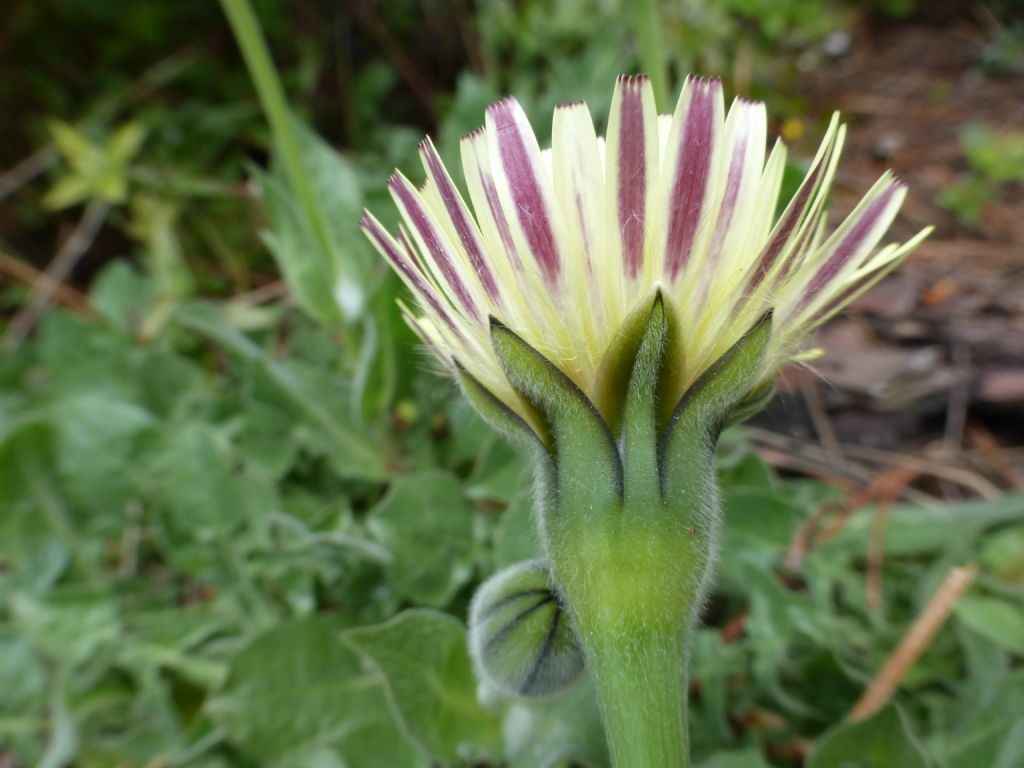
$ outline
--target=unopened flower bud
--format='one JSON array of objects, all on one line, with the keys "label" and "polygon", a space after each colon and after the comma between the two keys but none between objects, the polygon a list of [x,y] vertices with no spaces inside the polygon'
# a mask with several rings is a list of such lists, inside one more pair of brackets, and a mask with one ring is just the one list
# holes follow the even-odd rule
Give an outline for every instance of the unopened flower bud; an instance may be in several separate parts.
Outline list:
[{"label": "unopened flower bud", "polygon": [[514,695],[536,697],[556,693],[574,682],[583,671],[584,660],[568,616],[563,609],[552,586],[547,568],[541,561],[527,561],[498,572],[480,588],[472,603],[469,620],[469,646],[477,668],[481,675],[502,691]]}]

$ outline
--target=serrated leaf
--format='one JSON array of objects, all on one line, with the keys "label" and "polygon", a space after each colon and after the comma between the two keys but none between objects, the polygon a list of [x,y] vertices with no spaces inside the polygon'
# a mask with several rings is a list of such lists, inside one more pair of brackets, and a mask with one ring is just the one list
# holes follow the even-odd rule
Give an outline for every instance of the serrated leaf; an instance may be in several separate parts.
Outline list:
[{"label": "serrated leaf", "polygon": [[902,716],[895,706],[890,704],[869,719],[855,723],[843,723],[824,734],[818,741],[806,768],[928,768],[929,764],[921,748],[909,730]]},{"label": "serrated leaf", "polygon": [[987,638],[1003,649],[1024,656],[1024,613],[1021,601],[1014,603],[1000,598],[971,595],[966,595],[957,602],[954,611],[956,616],[967,626],[980,635]]},{"label": "serrated leaf", "polygon": [[9,603],[13,623],[19,633],[52,660],[71,665],[85,661],[117,639],[122,631],[118,607],[111,595],[104,592],[70,586],[38,597],[23,593],[16,593]]},{"label": "serrated leaf", "polygon": [[384,678],[391,707],[407,733],[425,756],[451,764],[458,758],[468,759],[492,756],[497,752],[499,726],[497,718],[483,709],[476,698],[476,684],[467,648],[465,628],[453,616],[434,611],[416,609],[403,612],[384,624],[350,630],[343,634],[344,642],[372,663]]},{"label": "serrated leaf", "polygon": [[473,532],[473,512],[465,498],[459,481],[452,474],[439,470],[429,470],[404,476],[393,483],[384,499],[371,511],[368,527],[380,543],[390,551],[393,559],[388,566],[388,574],[395,590],[407,599],[430,606],[443,607],[470,578],[474,547]]},{"label": "serrated leaf", "polygon": [[54,406],[52,420],[56,437],[56,454],[58,471],[68,492],[81,506],[99,513],[121,509],[140,489],[140,473],[124,472],[124,466],[130,466],[137,453],[142,437],[156,426],[156,421],[148,412],[131,402],[104,397],[98,393],[84,392],[58,401]]},{"label": "serrated leaf", "polygon": [[324,616],[300,621],[286,621],[257,638],[232,660],[227,682],[222,690],[207,704],[207,713],[225,730],[228,741],[263,764],[282,767],[299,765],[298,757],[320,750],[336,750],[352,768],[371,768],[382,764],[368,755],[363,735],[370,733],[378,745],[387,744],[388,765],[403,768],[420,764],[391,719],[378,672],[366,668],[353,651],[338,641],[338,623]]}]

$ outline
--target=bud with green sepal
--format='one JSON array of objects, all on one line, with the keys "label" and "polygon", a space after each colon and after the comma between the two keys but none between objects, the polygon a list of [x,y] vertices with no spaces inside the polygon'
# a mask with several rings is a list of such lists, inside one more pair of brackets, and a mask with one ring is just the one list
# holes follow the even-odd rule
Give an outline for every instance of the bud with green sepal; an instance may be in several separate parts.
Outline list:
[{"label": "bud with green sepal", "polygon": [[474,597],[469,616],[469,647],[479,674],[496,688],[511,695],[529,697],[547,696],[562,691],[582,676],[584,665],[583,655],[546,565],[539,561],[529,561],[502,570],[483,584]]}]

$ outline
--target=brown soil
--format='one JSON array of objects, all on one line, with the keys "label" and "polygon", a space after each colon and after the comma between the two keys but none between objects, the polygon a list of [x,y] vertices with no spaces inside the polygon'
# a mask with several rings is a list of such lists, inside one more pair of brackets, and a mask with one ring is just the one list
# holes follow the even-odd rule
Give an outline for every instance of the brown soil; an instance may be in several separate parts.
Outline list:
[{"label": "brown soil", "polygon": [[768,456],[781,466],[862,483],[886,466],[925,461],[925,476],[946,478],[925,488],[945,496],[986,494],[1023,483],[1024,467],[1024,184],[1007,185],[974,227],[964,227],[935,201],[940,192],[969,171],[959,139],[967,123],[982,123],[995,131],[1024,129],[1024,76],[986,77],[979,64],[989,35],[980,23],[957,20],[942,28],[912,24],[860,29],[854,36],[847,53],[811,75],[812,114],[840,110],[851,125],[833,196],[833,210],[847,212],[885,169],[890,167],[909,185],[910,193],[892,234],[902,240],[931,224],[937,229],[898,272],[856,303],[853,312],[822,330],[820,342],[829,352],[811,371],[794,369],[786,373],[780,387],[784,394],[754,429]]}]

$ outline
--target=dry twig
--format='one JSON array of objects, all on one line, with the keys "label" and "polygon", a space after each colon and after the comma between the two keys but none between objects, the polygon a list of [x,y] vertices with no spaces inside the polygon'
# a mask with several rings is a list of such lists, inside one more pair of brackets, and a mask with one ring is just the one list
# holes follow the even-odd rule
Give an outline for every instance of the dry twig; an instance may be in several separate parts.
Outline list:
[{"label": "dry twig", "polygon": [[850,722],[857,722],[868,718],[877,712],[889,701],[905,674],[927,648],[935,635],[946,621],[955,604],[976,576],[978,569],[973,563],[962,567],[953,567],[943,582],[853,707],[847,718]]},{"label": "dry twig", "polygon": [[[46,275],[31,265],[7,253],[0,252],[0,274],[4,274],[27,285],[34,285],[37,281],[46,279]],[[67,285],[59,284],[55,287],[53,297],[55,301],[75,311],[86,314],[92,314],[93,311],[86,296],[77,290]]]},{"label": "dry twig", "polygon": [[77,226],[61,247],[45,271],[34,284],[28,300],[11,321],[0,347],[6,352],[13,351],[30,332],[36,321],[45,310],[61,285],[82,256],[89,249],[106,218],[109,208],[108,204],[99,200],[92,200],[86,207]]}]

